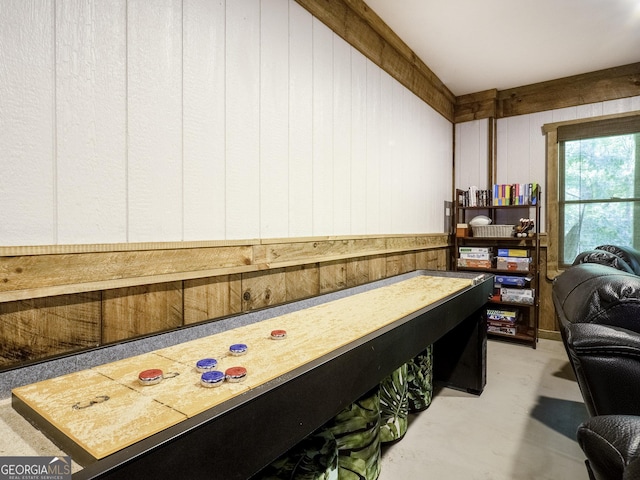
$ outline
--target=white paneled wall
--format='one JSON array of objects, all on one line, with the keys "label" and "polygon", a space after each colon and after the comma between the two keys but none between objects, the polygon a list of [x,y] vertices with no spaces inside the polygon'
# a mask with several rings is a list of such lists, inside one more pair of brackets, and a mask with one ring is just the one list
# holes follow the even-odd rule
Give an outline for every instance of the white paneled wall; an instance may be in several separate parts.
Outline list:
[{"label": "white paneled wall", "polygon": [[[56,110],[52,133],[55,144],[51,154],[54,158],[53,183],[55,198],[52,204],[56,210],[54,243],[86,243],[95,238],[104,238],[105,243],[125,238],[127,230],[127,121],[126,1],[121,0],[110,2],[55,2],[55,64],[49,63],[56,70],[48,77],[55,89],[55,94],[40,106],[50,105]],[[29,227],[42,239],[47,239],[35,224]],[[34,171],[44,169],[41,163]],[[130,145],[142,149],[140,143]],[[11,212],[19,218],[20,212]],[[78,19],[70,24],[69,18]],[[22,159],[30,158],[26,153]]]},{"label": "white paneled wall", "polygon": [[312,229],[310,233],[316,235],[328,235],[333,233],[333,221],[332,217],[333,209],[333,125],[334,121],[333,104],[333,35],[330,29],[314,18],[312,26],[313,30],[312,41],[313,74],[312,83],[313,87],[312,98],[312,137],[313,141],[312,148],[313,165],[312,176],[313,180],[312,189]]},{"label": "white paneled wall", "polygon": [[[367,224],[367,165],[368,161],[367,138],[368,99],[367,94],[367,59],[357,51],[353,51],[351,56],[352,66],[352,73],[351,84],[352,88],[351,109],[351,157],[349,177],[351,183],[347,186],[350,196],[350,230],[352,234],[364,234],[368,233]],[[372,158],[371,163],[375,165],[378,161]]]},{"label": "white paneled wall", "polygon": [[475,186],[482,189],[489,187],[489,152],[488,137],[489,119],[483,119],[455,124],[455,184],[456,188],[467,189],[471,186]]},{"label": "white paneled wall", "polygon": [[291,0],[289,12],[289,88],[288,111],[289,117],[288,140],[288,183],[282,186],[288,193],[288,234],[293,237],[306,236],[313,231],[313,187],[314,183],[313,168],[314,162],[313,151],[313,93],[314,79],[313,32],[313,20],[311,15],[305,10],[296,6]]},{"label": "white paneled wall", "polygon": [[[183,155],[182,132],[183,91],[182,38],[183,29],[182,14],[182,3],[178,0],[128,0],[127,5],[127,118],[127,221],[128,239],[132,241],[153,241],[159,238],[170,241],[181,240],[183,227]],[[73,27],[73,18],[67,18],[57,31]],[[64,233],[71,243],[75,234],[71,231]],[[79,179],[78,183],[83,183],[87,179]]]},{"label": "white paneled wall", "polygon": [[225,36],[225,2],[221,0],[189,1],[183,4],[184,27],[183,44],[183,178],[184,184],[183,197],[184,239],[225,239],[225,205],[226,189],[225,166]]},{"label": "white paneled wall", "polygon": [[365,107],[366,115],[362,127],[366,133],[366,143],[362,148],[367,152],[364,172],[360,171],[359,174],[365,176],[365,231],[390,231],[390,227],[382,222],[383,217],[388,218],[389,212],[385,206],[382,181],[385,176],[382,173],[382,159],[384,158],[383,147],[379,141],[382,132],[387,130],[386,122],[388,121],[382,113],[382,101],[381,97],[382,71],[376,66],[367,61],[366,66],[366,84]]},{"label": "white paneled wall", "polygon": [[261,50],[271,54],[261,55],[260,78],[260,149],[259,153],[260,189],[260,229],[255,236],[270,237],[278,236],[288,231],[289,217],[289,198],[287,189],[282,186],[289,186],[289,108],[288,104],[289,94],[289,64],[288,3],[280,0],[263,0],[261,12]]},{"label": "white paneled wall", "polygon": [[[238,1],[228,0],[226,4],[226,73],[225,84],[226,96],[225,100],[226,112],[226,154],[225,158],[226,184],[225,213],[227,238],[258,238],[260,234],[260,67],[261,60],[260,37],[260,1]],[[274,52],[264,52],[269,58]],[[274,63],[270,68],[280,68]]]},{"label": "white paneled wall", "polygon": [[[522,183],[536,181],[542,185],[544,199],[546,178],[546,139],[541,130],[544,124],[640,110],[640,96],[628,98],[505,118],[498,120],[496,132],[497,140],[497,162],[496,183]],[[482,187],[488,186],[487,165],[487,119],[456,124],[456,141],[455,180],[457,188],[467,188],[471,185]],[[542,212],[542,223],[544,232],[545,219],[543,207]]]},{"label": "white paneled wall", "polygon": [[54,1],[41,0],[3,0],[0,4],[0,16],[2,23],[0,30],[0,181],[0,244],[57,242],[57,191],[55,167],[56,125],[54,118],[56,114],[53,60],[54,52]]},{"label": "white paneled wall", "polygon": [[497,158],[496,183],[526,183],[534,181],[545,185],[545,166],[546,144],[541,127],[545,124],[553,121],[553,110],[534,114],[517,116],[497,120]]},{"label": "white paneled wall", "polygon": [[17,245],[209,240],[308,236],[443,232],[443,202],[450,198],[452,170],[452,125],[292,0],[1,0],[0,5],[0,167],[0,245]]}]

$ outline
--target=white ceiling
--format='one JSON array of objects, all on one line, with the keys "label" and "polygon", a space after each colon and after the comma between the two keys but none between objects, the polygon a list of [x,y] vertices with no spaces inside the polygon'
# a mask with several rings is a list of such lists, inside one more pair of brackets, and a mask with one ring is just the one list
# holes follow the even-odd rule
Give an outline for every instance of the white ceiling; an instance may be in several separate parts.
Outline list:
[{"label": "white ceiling", "polygon": [[456,96],[495,88],[501,90],[632,63],[640,62],[640,0],[364,0],[420,58]]}]

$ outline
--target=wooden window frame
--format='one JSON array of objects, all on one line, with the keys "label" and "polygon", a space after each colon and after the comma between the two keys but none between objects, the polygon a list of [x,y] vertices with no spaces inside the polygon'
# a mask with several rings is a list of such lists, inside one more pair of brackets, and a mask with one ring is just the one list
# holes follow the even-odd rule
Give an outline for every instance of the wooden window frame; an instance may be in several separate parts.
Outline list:
[{"label": "wooden window frame", "polygon": [[634,124],[640,120],[640,110],[625,113],[593,117],[575,120],[551,123],[543,125],[542,132],[546,137],[546,166],[547,176],[546,180],[547,202],[546,230],[548,239],[547,248],[547,279],[552,280],[564,271],[559,260],[560,231],[559,224],[560,217],[559,206],[559,142],[568,138],[576,138],[576,132],[585,131],[585,137],[595,136],[596,131],[607,134],[611,128],[622,125]]}]

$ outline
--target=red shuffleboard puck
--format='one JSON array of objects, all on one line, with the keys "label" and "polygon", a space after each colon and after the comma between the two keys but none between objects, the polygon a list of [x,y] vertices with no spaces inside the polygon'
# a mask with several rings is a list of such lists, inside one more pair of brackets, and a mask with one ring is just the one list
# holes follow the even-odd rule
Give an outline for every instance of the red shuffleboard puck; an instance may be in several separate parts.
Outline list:
[{"label": "red shuffleboard puck", "polygon": [[163,377],[163,371],[159,369],[149,369],[143,371],[139,373],[138,378],[140,384],[145,386],[158,384],[162,381]]},{"label": "red shuffleboard puck", "polygon": [[270,335],[272,339],[276,340],[280,340],[286,338],[287,334],[288,333],[284,330],[280,329],[272,330]]},{"label": "red shuffleboard puck", "polygon": [[247,374],[246,368],[239,366],[226,369],[225,374],[226,380],[229,382],[240,382],[244,380]]}]

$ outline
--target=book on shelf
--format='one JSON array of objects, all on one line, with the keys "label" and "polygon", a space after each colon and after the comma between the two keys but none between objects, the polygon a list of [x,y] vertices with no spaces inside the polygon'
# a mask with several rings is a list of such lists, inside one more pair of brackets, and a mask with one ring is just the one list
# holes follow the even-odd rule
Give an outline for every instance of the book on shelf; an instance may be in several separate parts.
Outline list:
[{"label": "book on shelf", "polygon": [[457,200],[458,205],[464,207],[477,207],[492,206],[492,199],[491,190],[487,189],[479,189],[475,186],[471,186],[466,190],[460,190]]},{"label": "book on shelf", "polygon": [[519,206],[536,205],[538,201],[539,189],[539,185],[535,182],[529,183],[494,184],[491,189],[481,189],[475,186],[471,186],[466,190],[459,190],[456,201],[459,206],[466,207],[511,206]]},{"label": "book on shelf", "polygon": [[492,202],[493,206],[519,206],[536,205],[538,200],[538,185],[535,181],[531,183],[497,184],[493,184],[492,195]]}]

